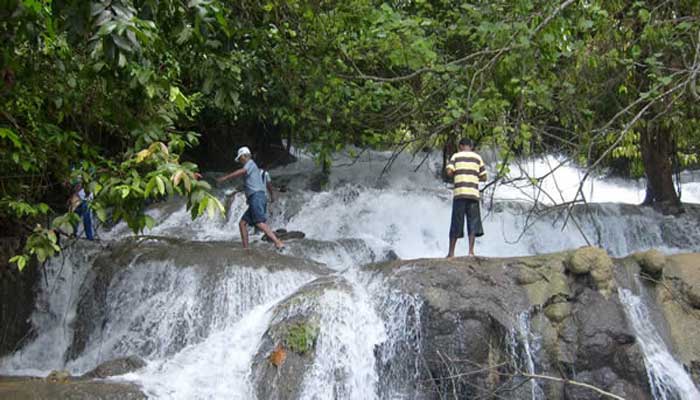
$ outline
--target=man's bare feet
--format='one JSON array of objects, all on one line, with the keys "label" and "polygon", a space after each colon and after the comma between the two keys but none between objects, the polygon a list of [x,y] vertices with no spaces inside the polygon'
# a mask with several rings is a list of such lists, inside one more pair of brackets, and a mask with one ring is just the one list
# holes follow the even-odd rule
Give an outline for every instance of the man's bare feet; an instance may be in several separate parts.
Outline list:
[{"label": "man's bare feet", "polygon": [[455,258],[454,255],[449,255],[449,253],[446,257],[447,260],[450,261],[454,259]]},{"label": "man's bare feet", "polygon": [[474,252],[470,252],[469,255],[471,257],[476,257]]},{"label": "man's bare feet", "polygon": [[281,241],[277,240],[279,241],[276,244],[275,242],[275,246],[277,250],[281,250],[285,248],[285,244]]}]

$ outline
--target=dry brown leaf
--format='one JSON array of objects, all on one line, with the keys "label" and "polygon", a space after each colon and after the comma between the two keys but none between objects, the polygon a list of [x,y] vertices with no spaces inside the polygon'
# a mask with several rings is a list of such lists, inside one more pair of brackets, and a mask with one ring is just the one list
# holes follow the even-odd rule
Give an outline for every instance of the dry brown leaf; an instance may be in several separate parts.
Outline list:
[{"label": "dry brown leaf", "polygon": [[279,368],[285,361],[287,356],[287,353],[282,344],[278,344],[272,352],[269,357],[269,361],[274,365]]}]

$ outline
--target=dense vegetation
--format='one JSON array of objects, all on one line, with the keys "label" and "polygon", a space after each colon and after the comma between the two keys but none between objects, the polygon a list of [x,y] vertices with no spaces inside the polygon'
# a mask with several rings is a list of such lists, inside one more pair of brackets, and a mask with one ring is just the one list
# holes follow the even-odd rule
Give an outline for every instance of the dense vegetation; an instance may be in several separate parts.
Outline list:
[{"label": "dense vegetation", "polygon": [[14,259],[21,268],[32,254],[43,260],[59,250],[57,232],[69,233],[77,215],[65,212],[63,183],[79,178],[96,197],[91,206],[102,220],[109,209],[113,219],[125,219],[136,232],[154,223],[141,211],[146,200],[177,193],[188,197],[193,216],[221,211],[221,204],[209,194],[207,183],[196,179],[197,165],[182,160],[183,153],[216,135],[241,135],[240,126],[266,127],[245,133],[248,138],[262,135],[269,141],[307,144],[324,168],[329,168],[331,154],[347,145],[414,150],[429,146],[450,148],[457,137],[466,135],[502,150],[502,173],[512,157],[553,151],[568,154],[590,170],[610,164],[634,176],[647,175],[647,203],[675,212],[681,203],[671,180],[674,170],[697,162],[700,127],[698,75],[700,68],[700,4],[697,0],[651,1],[603,0],[383,1],[363,0],[324,1],[276,0],[0,0],[0,156],[0,217],[3,226],[19,223],[28,237],[26,253]]}]

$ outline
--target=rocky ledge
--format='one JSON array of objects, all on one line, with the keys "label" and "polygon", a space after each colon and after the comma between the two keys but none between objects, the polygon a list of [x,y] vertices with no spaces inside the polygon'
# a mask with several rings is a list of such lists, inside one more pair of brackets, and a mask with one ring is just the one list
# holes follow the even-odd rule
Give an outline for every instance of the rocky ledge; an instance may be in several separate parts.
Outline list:
[{"label": "rocky ledge", "polygon": [[[398,260],[369,265],[363,268],[363,281],[384,288],[376,293],[390,337],[376,350],[379,398],[411,398],[428,399],[457,398],[562,399],[575,400],[606,398],[603,392],[626,399],[653,399],[639,337],[626,311],[622,290],[629,290],[644,301],[650,318],[669,349],[698,385],[700,381],[700,336],[688,333],[700,331],[700,253],[668,256],[652,251],[615,259],[599,248],[585,247],[576,250],[532,257]],[[318,318],[315,302],[324,291],[345,291],[353,289],[332,275],[307,285],[278,306],[271,324],[256,355],[252,370],[259,399],[296,399],[301,392],[305,376],[315,359],[316,326]],[[301,335],[305,346],[292,344]],[[393,322],[398,320],[396,332],[391,331]]]},{"label": "rocky ledge", "polygon": [[[652,399],[641,347],[618,294],[619,287],[627,288],[640,295],[666,343],[698,385],[700,364],[700,336],[687,333],[700,331],[700,253],[669,256],[653,251],[618,259],[611,259],[603,249],[585,247],[573,251],[530,257],[504,258],[459,258],[451,261],[434,259],[389,262],[366,267],[378,277],[385,280],[388,286],[416,297],[422,303],[416,323],[418,330],[415,358],[423,365],[415,371],[420,378],[402,389],[429,398],[439,398],[446,394],[458,394],[459,398],[490,396],[530,399],[534,391],[541,391],[542,397],[549,399],[582,399],[602,398],[601,394],[579,384],[588,384],[626,399]],[[528,367],[527,351],[535,368]],[[538,383],[535,387],[527,381],[532,379]]]},{"label": "rocky ledge", "polygon": [[132,356],[113,360],[102,364],[93,370],[79,377],[71,376],[67,371],[54,371],[44,378],[38,377],[6,376],[0,376],[0,398],[6,400],[84,399],[97,400],[141,400],[147,398],[136,385],[125,382],[114,382],[94,379],[121,375],[139,369],[145,365],[144,361],[137,357]]}]

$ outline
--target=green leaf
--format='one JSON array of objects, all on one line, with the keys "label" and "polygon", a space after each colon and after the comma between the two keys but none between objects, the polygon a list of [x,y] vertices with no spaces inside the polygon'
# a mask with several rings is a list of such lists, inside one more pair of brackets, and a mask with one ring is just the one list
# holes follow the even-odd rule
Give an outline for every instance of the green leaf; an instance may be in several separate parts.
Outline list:
[{"label": "green leaf", "polygon": [[115,21],[110,21],[105,23],[105,24],[101,26],[97,33],[98,36],[105,36],[111,34],[117,26],[117,22]]},{"label": "green leaf", "polygon": [[165,184],[163,180],[160,176],[156,176],[155,178],[158,189],[158,192],[162,195],[166,194],[165,193]]},{"label": "green leaf", "polygon": [[146,197],[149,197],[153,191],[157,183],[157,176],[156,178],[155,176],[151,178],[147,184],[144,192]]},{"label": "green leaf", "polygon": [[[93,207],[93,209],[97,217],[101,222],[105,222],[107,219],[107,217],[105,209],[103,207],[99,206],[100,207]],[[94,203],[93,206],[95,205]]]},{"label": "green leaf", "polygon": [[209,199],[208,197],[204,197],[199,203],[199,205],[197,211],[197,216],[199,216],[203,214],[206,209]]},{"label": "green leaf", "polygon": [[[111,37],[117,47],[127,52],[132,52],[133,48],[131,44],[127,40],[123,38],[120,35],[112,33]],[[121,63],[120,66],[122,66]]]},{"label": "green leaf", "polygon": [[150,216],[148,215],[144,215],[144,219],[146,228],[151,229],[155,226],[156,222],[156,220]]},{"label": "green leaf", "polygon": [[189,101],[182,93],[179,88],[175,86],[170,86],[169,97],[170,101],[175,103],[175,104],[181,112],[184,112],[189,103]]},{"label": "green leaf", "polygon": [[14,147],[18,148],[22,148],[22,144],[20,139],[18,135],[13,131],[7,128],[0,127],[0,138],[3,138],[8,139],[13,143]]},{"label": "green leaf", "polygon": [[16,264],[19,271],[22,271],[25,267],[27,263],[27,256],[25,255],[17,255],[11,258],[10,258],[9,262],[12,263]]},{"label": "green leaf", "polygon": [[650,13],[647,9],[641,8],[638,12],[639,17],[642,22],[646,23],[650,18]]}]

